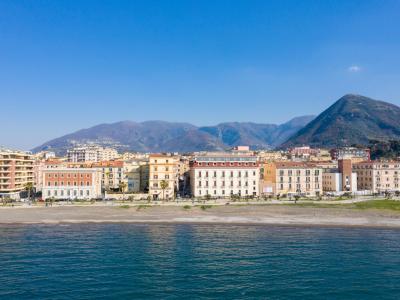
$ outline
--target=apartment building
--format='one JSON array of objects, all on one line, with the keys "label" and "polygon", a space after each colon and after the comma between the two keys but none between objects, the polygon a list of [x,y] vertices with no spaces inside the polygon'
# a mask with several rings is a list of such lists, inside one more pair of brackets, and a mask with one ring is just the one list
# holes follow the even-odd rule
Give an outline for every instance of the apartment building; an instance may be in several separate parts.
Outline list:
[{"label": "apartment building", "polygon": [[151,198],[155,200],[160,199],[166,200],[175,198],[175,192],[178,187],[178,158],[174,156],[170,155],[162,154],[151,154],[149,157],[149,194]]},{"label": "apartment building", "polygon": [[124,161],[124,171],[125,177],[127,181],[127,191],[135,193],[143,192],[147,189],[148,191],[148,176],[149,178],[148,169],[149,171],[148,164],[148,159],[143,158],[141,159],[136,159]]},{"label": "apartment building", "polygon": [[0,197],[9,197],[15,199],[19,199],[20,192],[26,189],[27,184],[34,184],[34,161],[33,157],[30,153],[19,151],[0,148]]},{"label": "apartment building", "polygon": [[124,172],[124,161],[102,161],[89,164],[88,163],[88,167],[101,169],[101,184],[103,190],[120,190],[120,184],[122,183],[126,184],[125,191],[127,191],[127,181]]},{"label": "apartment building", "polygon": [[400,191],[400,161],[389,161],[385,162],[377,161],[366,161],[353,164],[353,169],[357,174],[357,180],[358,190],[365,191],[370,191],[373,193],[389,192]]},{"label": "apartment building", "polygon": [[351,159],[344,159],[337,162],[337,168],[332,168],[326,169],[328,168],[323,169],[323,192],[357,192],[357,173],[353,172]]},{"label": "apartment building", "polygon": [[102,197],[101,184],[102,177],[101,176],[101,169],[95,168],[77,168],[60,167],[56,168],[43,169],[43,182],[42,195],[43,201],[50,198],[57,199],[97,199]]},{"label": "apartment building", "polygon": [[332,160],[347,159],[351,159],[353,163],[364,161],[369,161],[370,159],[370,149],[366,148],[347,147],[344,147],[340,148],[331,149],[330,153]]},{"label": "apartment building", "polygon": [[89,145],[85,146],[76,147],[67,151],[67,158],[68,162],[78,163],[81,162],[94,162],[107,161],[115,159],[119,157],[117,150],[110,148],[104,148],[100,146],[94,145]]},{"label": "apartment building", "polygon": [[267,195],[293,195],[316,196],[322,195],[322,168],[314,164],[305,162],[271,162],[264,164],[264,172],[262,180],[262,194]]},{"label": "apartment building", "polygon": [[221,153],[217,155],[196,156],[190,163],[190,180],[192,196],[197,197],[209,196],[214,197],[229,197],[232,195],[237,195],[242,197],[259,195],[260,166],[256,156],[250,155],[236,155]]}]

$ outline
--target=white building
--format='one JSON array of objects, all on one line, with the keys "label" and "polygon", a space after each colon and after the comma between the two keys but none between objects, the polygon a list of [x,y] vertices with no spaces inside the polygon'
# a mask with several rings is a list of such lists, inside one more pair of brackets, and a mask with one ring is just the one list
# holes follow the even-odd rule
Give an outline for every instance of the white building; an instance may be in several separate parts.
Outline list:
[{"label": "white building", "polygon": [[259,177],[260,179],[259,163],[256,157],[251,155],[232,155],[223,153],[219,155],[196,156],[190,163],[190,172],[191,192],[194,197],[200,197],[208,195],[212,197],[228,197],[232,195],[236,195],[244,197],[249,196],[259,196]]},{"label": "white building", "polygon": [[49,198],[58,199],[87,199],[85,200],[101,198],[101,170],[97,168],[73,168],[62,167],[58,168],[43,169],[43,179],[42,198],[45,200]]},{"label": "white building", "polygon": [[93,162],[106,161],[118,158],[118,153],[116,149],[110,148],[105,148],[95,145],[89,145],[87,146],[76,147],[67,151],[67,156],[68,162]]}]

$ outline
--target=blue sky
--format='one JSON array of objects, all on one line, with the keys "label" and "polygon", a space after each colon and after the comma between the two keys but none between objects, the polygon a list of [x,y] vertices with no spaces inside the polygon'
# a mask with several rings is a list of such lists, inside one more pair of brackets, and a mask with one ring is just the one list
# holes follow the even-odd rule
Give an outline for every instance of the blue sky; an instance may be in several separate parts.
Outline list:
[{"label": "blue sky", "polygon": [[138,121],[159,120],[189,122],[199,125],[208,125],[228,121],[248,121],[264,123],[282,123],[298,115],[317,114],[346,93],[356,93],[387,101],[400,105],[400,1],[337,0],[303,1],[208,0],[120,1],[71,1],[29,1],[1,0],[0,5],[0,92],[1,116],[0,145],[29,149],[55,137],[97,124],[128,120]]}]

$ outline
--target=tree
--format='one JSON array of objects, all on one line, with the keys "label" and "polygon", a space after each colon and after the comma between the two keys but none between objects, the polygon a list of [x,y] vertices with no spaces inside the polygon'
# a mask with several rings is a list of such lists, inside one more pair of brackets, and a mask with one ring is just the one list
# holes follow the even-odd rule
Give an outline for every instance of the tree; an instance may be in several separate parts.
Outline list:
[{"label": "tree", "polygon": [[3,196],[2,200],[3,204],[3,206],[6,206],[11,200],[12,199],[8,196]]},{"label": "tree", "polygon": [[30,182],[26,184],[25,187],[25,188],[28,193],[28,200],[30,203],[31,197],[31,193],[33,189],[33,183]]},{"label": "tree", "polygon": [[165,189],[168,188],[169,185],[167,181],[166,180],[162,180],[160,183],[160,186],[163,192],[163,201],[165,198]]},{"label": "tree", "polygon": [[125,182],[120,182],[119,185],[119,189],[121,193],[122,191],[123,195],[123,202],[125,199],[125,190],[126,186],[127,186]]}]

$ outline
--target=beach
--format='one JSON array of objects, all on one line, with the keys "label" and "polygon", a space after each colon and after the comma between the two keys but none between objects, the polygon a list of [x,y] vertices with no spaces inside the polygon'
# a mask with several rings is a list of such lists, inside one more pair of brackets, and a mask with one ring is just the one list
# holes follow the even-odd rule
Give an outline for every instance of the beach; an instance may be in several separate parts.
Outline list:
[{"label": "beach", "polygon": [[400,213],[396,211],[372,209],[365,210],[336,207],[307,207],[292,205],[249,205],[203,206],[131,206],[127,205],[119,206],[72,206],[34,207],[0,207],[0,224],[41,224],[78,223],[178,223],[205,224],[254,224],[287,225],[322,226],[349,226],[372,227],[400,227]]}]

